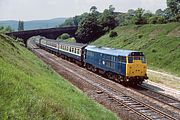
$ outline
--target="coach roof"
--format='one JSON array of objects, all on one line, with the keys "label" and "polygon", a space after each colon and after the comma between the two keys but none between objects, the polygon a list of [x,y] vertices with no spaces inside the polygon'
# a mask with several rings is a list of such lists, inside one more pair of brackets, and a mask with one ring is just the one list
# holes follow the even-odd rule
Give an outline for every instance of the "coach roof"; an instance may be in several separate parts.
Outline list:
[{"label": "coach roof", "polygon": [[66,45],[74,47],[82,48],[88,45],[86,44],[78,43],[72,42],[68,42],[60,41],[60,43],[58,44]]},{"label": "coach roof", "polygon": [[61,40],[56,40],[52,39],[42,38],[48,42],[59,44],[58,43],[61,45],[64,45],[72,47],[82,48],[88,45],[86,44],[78,43],[72,42],[68,42]]},{"label": "coach roof", "polygon": [[111,48],[101,47],[97,47],[92,45],[88,45],[85,49],[89,51],[91,51],[105,54],[117,56],[131,56],[131,53],[133,52],[137,52],[139,51],[126,50]]}]

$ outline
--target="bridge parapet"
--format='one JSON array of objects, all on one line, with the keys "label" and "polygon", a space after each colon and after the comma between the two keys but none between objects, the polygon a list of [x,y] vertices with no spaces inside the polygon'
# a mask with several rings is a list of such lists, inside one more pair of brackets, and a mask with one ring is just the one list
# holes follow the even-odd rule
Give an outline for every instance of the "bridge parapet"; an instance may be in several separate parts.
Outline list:
[{"label": "bridge parapet", "polygon": [[20,38],[24,40],[25,45],[27,45],[27,40],[31,37],[41,35],[39,36],[43,36],[50,39],[55,39],[60,35],[64,33],[68,33],[71,37],[75,37],[75,32],[77,31],[78,27],[79,26],[74,26],[70,27],[66,27],[54,28],[42,29],[30,30],[22,31],[7,33],[5,34],[11,37]]}]

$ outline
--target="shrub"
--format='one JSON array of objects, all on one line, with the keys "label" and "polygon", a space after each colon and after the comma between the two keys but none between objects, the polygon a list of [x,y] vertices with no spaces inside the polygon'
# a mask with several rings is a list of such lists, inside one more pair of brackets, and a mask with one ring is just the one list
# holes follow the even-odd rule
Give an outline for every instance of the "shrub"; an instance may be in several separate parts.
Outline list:
[{"label": "shrub", "polygon": [[109,37],[114,37],[118,36],[117,32],[113,31],[111,31],[109,35]]},{"label": "shrub", "polygon": [[157,16],[157,22],[158,24],[162,24],[166,22],[165,21],[164,17],[159,16],[158,18]]},{"label": "shrub", "polygon": [[61,39],[66,39],[70,38],[70,35],[67,33],[65,33],[61,35]]},{"label": "shrub", "polygon": [[158,51],[156,49],[152,49],[152,52],[155,53]]},{"label": "shrub", "polygon": [[161,24],[165,23],[165,21],[164,17],[158,16],[153,16],[149,18],[148,23],[153,24]]},{"label": "shrub", "polygon": [[138,38],[142,38],[143,36],[143,34],[138,34],[137,36]]},{"label": "shrub", "polygon": [[156,24],[157,22],[157,17],[155,16],[153,16],[148,19],[148,23],[152,24]]}]

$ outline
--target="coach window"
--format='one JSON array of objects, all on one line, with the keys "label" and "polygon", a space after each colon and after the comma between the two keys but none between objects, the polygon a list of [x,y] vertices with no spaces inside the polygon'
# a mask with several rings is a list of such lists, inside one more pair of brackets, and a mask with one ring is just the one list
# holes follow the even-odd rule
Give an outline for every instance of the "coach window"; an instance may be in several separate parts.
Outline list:
[{"label": "coach window", "polygon": [[77,49],[77,54],[79,54],[79,49]]},{"label": "coach window", "polygon": [[72,48],[72,52],[74,52],[74,48]]}]

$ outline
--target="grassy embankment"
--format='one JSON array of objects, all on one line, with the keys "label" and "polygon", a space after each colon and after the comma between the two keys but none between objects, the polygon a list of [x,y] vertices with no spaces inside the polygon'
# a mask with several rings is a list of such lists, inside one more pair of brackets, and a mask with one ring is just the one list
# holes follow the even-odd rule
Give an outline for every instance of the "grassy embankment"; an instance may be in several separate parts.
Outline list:
[{"label": "grassy embankment", "polygon": [[102,107],[101,105],[97,104],[90,99],[75,87],[61,77],[29,51],[25,48],[21,46],[16,42],[9,38],[3,35],[0,35],[0,119],[28,119],[32,120],[51,119],[55,120],[56,119],[78,119],[76,120],[87,119],[85,120],[91,119],[95,120],[96,119],[117,119],[116,115]]},{"label": "grassy embankment", "polygon": [[123,49],[127,49],[136,50],[144,52],[147,57],[148,63],[149,68],[161,71],[165,71],[172,74],[179,76],[180,76],[180,23],[171,23],[169,24],[149,25],[145,25],[141,26],[133,25],[115,28],[115,30],[118,34],[118,36],[113,38],[110,38],[108,34],[105,35],[100,38],[91,44],[93,44],[99,46],[104,46]]}]

